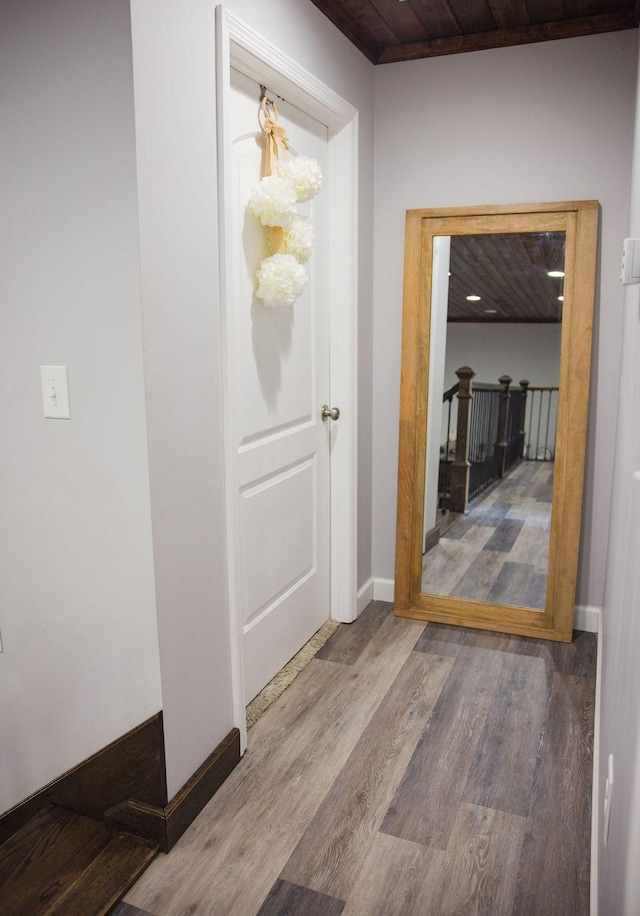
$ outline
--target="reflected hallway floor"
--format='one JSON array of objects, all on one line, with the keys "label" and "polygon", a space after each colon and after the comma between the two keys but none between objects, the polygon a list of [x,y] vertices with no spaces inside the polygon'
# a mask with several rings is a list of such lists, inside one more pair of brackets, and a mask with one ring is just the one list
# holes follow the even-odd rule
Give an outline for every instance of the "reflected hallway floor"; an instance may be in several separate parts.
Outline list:
[{"label": "reflected hallway floor", "polygon": [[390,603],[372,602],[354,624],[341,626],[301,674],[250,731],[246,756],[168,856],[159,856],[126,897],[117,916],[206,914],[210,916],[470,916],[588,916],[589,907],[590,817],[596,636],[577,632],[571,645],[395,618]]},{"label": "reflected hallway floor", "polygon": [[484,495],[473,502],[470,507],[423,557],[422,592],[429,594],[457,597],[544,610],[546,593],[553,480],[553,463],[522,461]]}]

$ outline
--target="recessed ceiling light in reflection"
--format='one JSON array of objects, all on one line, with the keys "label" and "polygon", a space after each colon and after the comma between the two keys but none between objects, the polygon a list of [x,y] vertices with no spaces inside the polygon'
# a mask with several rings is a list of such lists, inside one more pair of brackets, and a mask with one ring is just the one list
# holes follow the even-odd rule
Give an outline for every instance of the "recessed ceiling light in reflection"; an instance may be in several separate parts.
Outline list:
[{"label": "recessed ceiling light in reflection", "polygon": [[486,314],[497,314],[497,310],[493,309],[486,309],[484,310]]},{"label": "recessed ceiling light in reflection", "polygon": [[554,278],[563,278],[565,275],[564,271],[563,271],[551,270],[553,271],[548,271],[548,276]]},{"label": "recessed ceiling light in reflection", "polygon": [[466,301],[480,301],[481,299],[482,298],[478,295],[470,295],[466,296]]}]

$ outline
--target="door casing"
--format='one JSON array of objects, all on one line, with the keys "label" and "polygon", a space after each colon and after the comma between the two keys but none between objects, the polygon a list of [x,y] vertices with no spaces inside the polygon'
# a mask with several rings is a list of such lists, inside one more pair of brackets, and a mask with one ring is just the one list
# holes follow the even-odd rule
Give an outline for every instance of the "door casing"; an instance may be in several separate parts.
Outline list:
[{"label": "door casing", "polygon": [[221,310],[221,334],[223,366],[225,477],[229,604],[234,722],[241,732],[241,753],[246,749],[245,707],[239,589],[238,521],[235,500],[235,473],[232,399],[229,368],[229,331],[225,308],[231,300],[228,274],[229,252],[224,240],[231,238],[230,161],[231,132],[229,123],[230,71],[232,67],[271,89],[328,127],[328,152],[331,175],[329,209],[336,216],[329,244],[331,269],[329,280],[330,344],[330,382],[329,403],[340,406],[341,417],[331,451],[330,462],[331,477],[330,494],[331,533],[330,616],[341,622],[352,622],[357,616],[356,545],[357,530],[357,232],[358,142],[358,110],[221,5],[216,8],[216,62]]}]

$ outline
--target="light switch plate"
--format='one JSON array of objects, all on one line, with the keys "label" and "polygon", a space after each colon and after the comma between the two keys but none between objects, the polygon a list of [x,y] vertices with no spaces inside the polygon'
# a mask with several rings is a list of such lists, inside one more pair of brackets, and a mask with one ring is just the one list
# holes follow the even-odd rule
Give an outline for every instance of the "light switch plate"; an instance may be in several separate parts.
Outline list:
[{"label": "light switch plate", "polygon": [[44,418],[70,419],[70,410],[67,371],[67,366],[40,366]]},{"label": "light switch plate", "polygon": [[640,283],[640,239],[634,238],[626,238],[623,243],[622,269],[620,278],[622,285],[631,285]]}]

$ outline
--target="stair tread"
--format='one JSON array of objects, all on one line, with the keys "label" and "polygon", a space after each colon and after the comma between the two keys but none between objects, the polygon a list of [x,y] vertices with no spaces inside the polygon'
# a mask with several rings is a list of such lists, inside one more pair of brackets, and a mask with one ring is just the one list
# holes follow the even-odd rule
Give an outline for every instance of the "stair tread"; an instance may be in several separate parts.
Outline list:
[{"label": "stair tread", "polygon": [[65,891],[77,873],[87,867],[111,840],[112,833],[101,823],[55,806],[46,807],[0,847],[0,894],[3,916],[32,916],[43,909]]},{"label": "stair tread", "polygon": [[120,900],[150,863],[159,850],[158,846],[151,845],[145,841],[126,833],[120,833],[113,837],[110,842],[66,890],[61,896],[57,898],[45,912],[47,916],[85,916],[89,912],[94,916],[105,914]]},{"label": "stair tread", "polygon": [[102,823],[50,804],[0,846],[0,909],[3,916],[44,916],[48,914],[60,916],[96,916],[107,912],[130,888],[158,852],[158,847],[127,833],[115,833]]}]

